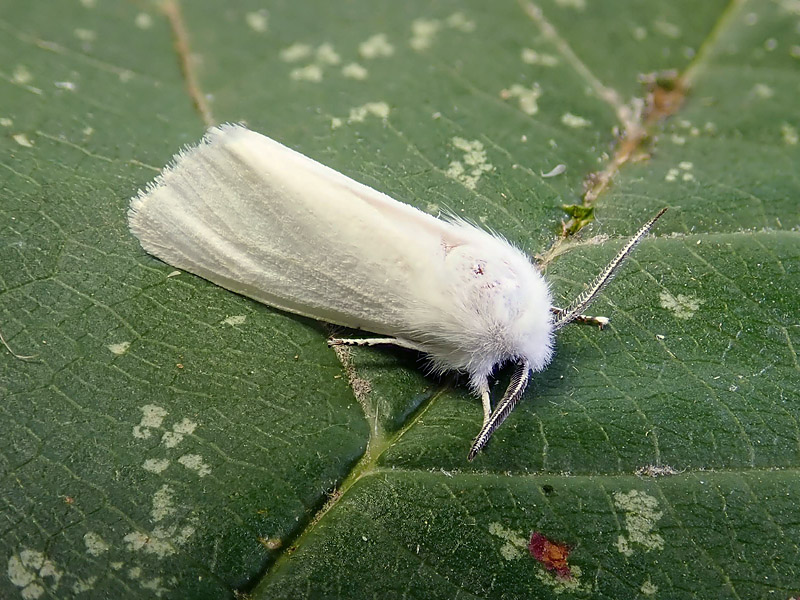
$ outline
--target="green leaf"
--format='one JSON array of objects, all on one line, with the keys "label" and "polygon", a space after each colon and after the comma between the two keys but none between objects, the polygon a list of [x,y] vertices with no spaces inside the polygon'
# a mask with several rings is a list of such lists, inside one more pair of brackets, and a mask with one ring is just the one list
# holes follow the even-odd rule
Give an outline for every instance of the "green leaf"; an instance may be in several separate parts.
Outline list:
[{"label": "green leaf", "polygon": [[[799,255],[800,11],[788,0],[638,2],[563,0],[534,2],[273,3],[42,1],[0,6],[0,332],[8,346],[0,357],[3,597],[218,598],[245,592],[256,598],[386,597],[787,598],[800,593],[797,468],[800,464]],[[465,457],[481,422],[481,406],[458,377],[429,378],[416,354],[368,348],[338,355],[326,346],[327,325],[272,310],[146,256],[125,226],[127,203],[183,145],[197,142],[208,122],[241,121],[339,171],[435,215],[448,210],[497,231],[539,258],[559,302],[568,303],[640,225],[664,205],[671,208],[591,311],[613,317],[606,331],[575,325],[559,335],[555,360],[534,381],[517,409],[472,464]],[[569,548],[570,578],[561,577],[527,552],[531,531]],[[501,371],[492,395],[500,396],[509,374]]]}]

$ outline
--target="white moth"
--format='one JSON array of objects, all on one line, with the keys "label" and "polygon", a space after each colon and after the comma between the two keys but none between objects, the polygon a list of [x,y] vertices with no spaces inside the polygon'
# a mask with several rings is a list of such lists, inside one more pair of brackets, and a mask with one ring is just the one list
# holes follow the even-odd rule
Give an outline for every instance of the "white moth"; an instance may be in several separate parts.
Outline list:
[{"label": "white moth", "polygon": [[[458,371],[468,373],[471,388],[483,401],[484,423],[467,456],[471,461],[521,398],[531,372],[543,370],[552,359],[554,332],[574,320],[604,326],[609,319],[581,314],[666,209],[645,224],[592,283],[566,309],[554,308],[548,284],[527,256],[504,239],[457,218],[438,219],[353,180],[273,140],[235,124],[211,128],[198,146],[182,151],[147,188],[132,200],[128,215],[130,228],[145,250],[179,269],[190,271],[225,288],[286,311],[387,337],[328,340],[331,345],[393,345],[421,352],[429,358],[432,372]],[[497,367],[509,362],[517,365],[506,393],[492,411],[488,380]]]}]

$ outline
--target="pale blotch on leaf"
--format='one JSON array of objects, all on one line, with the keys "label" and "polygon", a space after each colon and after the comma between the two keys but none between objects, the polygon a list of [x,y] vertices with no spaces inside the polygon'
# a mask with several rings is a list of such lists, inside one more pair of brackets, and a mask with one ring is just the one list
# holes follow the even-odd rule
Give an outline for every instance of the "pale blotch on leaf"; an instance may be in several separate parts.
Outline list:
[{"label": "pale blotch on leaf", "polygon": [[169,467],[170,461],[167,459],[161,459],[149,458],[151,459],[146,459],[142,466],[144,470],[157,474],[161,473]]},{"label": "pale blotch on leaf", "polygon": [[203,462],[203,457],[196,454],[186,454],[177,459],[179,463],[188,469],[196,472],[198,476],[202,478],[211,473],[211,469],[209,465]]},{"label": "pale blotch on leaf", "polygon": [[445,174],[449,177],[458,181],[471,190],[475,189],[483,173],[493,170],[494,166],[489,163],[487,157],[483,144],[478,140],[468,140],[455,136],[452,140],[453,145],[464,153],[463,162],[459,161],[452,161],[449,166]]},{"label": "pale blotch on leaf", "polygon": [[[384,120],[389,116],[390,108],[387,102],[369,102],[351,109],[349,114],[346,120],[348,124],[363,122],[370,116],[374,116]],[[334,129],[340,127],[344,122],[342,119],[335,117],[331,119],[331,125]]]},{"label": "pale blotch on leaf", "polygon": [[570,577],[567,578],[558,576],[543,569],[535,569],[534,574],[540,582],[552,588],[553,593],[557,595],[567,592],[573,594],[586,594],[592,591],[592,584],[589,582],[581,582],[582,570],[578,565],[570,565]]},{"label": "pale blotch on leaf", "polygon": [[145,405],[139,408],[143,414],[140,424],[133,428],[133,436],[140,439],[148,439],[151,435],[150,429],[161,427],[163,420],[168,413],[165,409],[156,405]]},{"label": "pale blotch on leaf", "polygon": [[93,556],[99,556],[108,551],[110,547],[99,534],[90,531],[83,535],[84,543],[86,547],[86,552]]},{"label": "pale blotch on leaf", "polygon": [[572,128],[583,128],[587,127],[591,125],[591,121],[577,115],[568,112],[561,116],[561,122],[565,125]]},{"label": "pale blotch on leaf", "polygon": [[504,543],[500,548],[500,554],[506,560],[516,560],[524,556],[527,550],[528,540],[523,536],[521,532],[504,528],[500,522],[494,522],[489,525],[489,533],[503,541]]},{"label": "pale blotch on leaf", "polygon": [[678,180],[679,176],[684,181],[692,181],[695,179],[694,175],[690,172],[693,168],[693,163],[688,161],[681,161],[677,168],[670,168],[665,177],[665,181],[672,182]]},{"label": "pale blotch on leaf", "polygon": [[301,43],[296,43],[280,51],[280,59],[286,62],[295,62],[311,56],[312,49],[310,45]]},{"label": "pale blotch on leaf", "polygon": [[366,68],[361,65],[357,63],[349,63],[342,68],[342,74],[346,77],[352,79],[359,80],[363,80],[367,78],[368,72]]},{"label": "pale blotch on leaf", "polygon": [[246,322],[247,316],[245,315],[232,315],[234,316],[229,316],[222,321],[222,323],[227,325],[234,326],[242,325]]},{"label": "pale blotch on leaf", "polygon": [[25,600],[34,600],[41,597],[49,590],[51,596],[56,594],[63,572],[57,568],[55,563],[50,560],[41,552],[29,549],[24,549],[18,554],[12,555],[9,559],[7,565],[7,574],[12,584],[20,589],[20,596]]},{"label": "pale blotch on leaf", "polygon": [[756,97],[762,99],[768,99],[772,98],[775,94],[774,89],[767,85],[762,83],[756,83],[752,90],[752,94]]},{"label": "pale blotch on leaf", "polygon": [[361,122],[365,120],[367,116],[372,115],[384,119],[388,117],[389,113],[389,105],[385,102],[370,102],[361,106],[351,109],[350,113],[348,117],[348,122],[352,123],[357,122]]},{"label": "pale blotch on leaf", "polygon": [[654,531],[657,522],[662,518],[663,514],[658,508],[658,502],[656,498],[644,492],[632,489],[629,493],[617,492],[613,494],[614,505],[625,513],[625,527],[627,536],[619,535],[616,545],[619,552],[629,557],[634,553],[633,544],[643,547],[646,552],[664,549],[664,540],[662,536]]},{"label": "pale blotch on leaf", "polygon": [[112,352],[113,354],[118,355],[122,355],[126,353],[130,346],[131,342],[126,341],[124,342],[120,342],[115,344],[111,344],[107,346],[108,350]]},{"label": "pale blotch on leaf", "polygon": [[26,66],[22,65],[17,65],[14,70],[12,74],[12,81],[17,84],[24,85],[28,84],[33,80],[33,76]]},{"label": "pale blotch on leaf", "polygon": [[322,68],[316,64],[311,64],[304,67],[295,69],[290,72],[290,78],[297,81],[319,82],[322,80],[323,74]]},{"label": "pale blotch on leaf", "polygon": [[1,118],[0,119],[0,126],[7,127],[11,127],[13,124],[13,120],[9,118],[5,117]]},{"label": "pale blotch on leaf", "polygon": [[153,20],[151,15],[144,12],[142,12],[137,14],[134,20],[134,23],[137,28],[144,30],[150,29],[153,24]]},{"label": "pale blotch on leaf", "polygon": [[446,18],[445,22],[448,27],[467,33],[473,32],[476,28],[476,25],[474,21],[469,19],[461,12],[455,12]]},{"label": "pale blotch on leaf", "polygon": [[529,48],[523,48],[521,55],[522,61],[527,64],[544,66],[549,67],[554,67],[559,63],[558,58],[553,55],[541,53]]},{"label": "pale blotch on leaf", "polygon": [[411,25],[412,36],[409,42],[410,46],[415,50],[420,51],[427,49],[432,45],[435,36],[442,24],[437,20],[433,19],[424,19],[420,18],[413,21]]},{"label": "pale blotch on leaf", "polygon": [[172,431],[165,432],[162,438],[162,444],[168,448],[173,448],[180,444],[185,435],[193,433],[198,424],[186,418],[183,419],[183,420],[173,425]]},{"label": "pale blotch on leaf", "polygon": [[679,294],[676,296],[665,290],[660,292],[660,303],[662,307],[672,312],[678,319],[688,320],[694,315],[704,301],[692,295]]},{"label": "pale blotch on leaf", "polygon": [[249,12],[245,15],[245,20],[248,26],[256,33],[265,33],[268,29],[268,12],[265,8],[260,10]]},{"label": "pale blotch on leaf", "polygon": [[330,65],[340,65],[341,59],[339,55],[331,44],[326,42],[319,46],[316,51],[316,59],[318,63]]},{"label": "pale blotch on leaf", "polygon": [[366,59],[372,59],[380,57],[387,57],[394,54],[394,47],[388,40],[387,36],[383,32],[372,36],[359,44],[359,54]]},{"label": "pale blotch on leaf", "polygon": [[54,81],[54,86],[59,89],[63,89],[64,90],[73,92],[77,91],[77,84],[73,82],[69,81]]},{"label": "pale blotch on leaf", "polygon": [[538,83],[534,83],[531,88],[527,88],[519,84],[514,84],[509,88],[501,90],[500,97],[505,100],[518,97],[520,110],[529,115],[534,115],[538,113],[538,100],[542,94],[541,89]]},{"label": "pale blotch on leaf", "polygon": [[85,579],[78,578],[72,586],[72,590],[74,594],[82,594],[86,592],[90,591],[94,589],[99,576],[92,576]]},{"label": "pale blotch on leaf", "polygon": [[640,588],[641,593],[646,596],[654,596],[658,591],[658,586],[652,583],[649,577],[643,582]]},{"label": "pale blotch on leaf", "polygon": [[155,492],[152,503],[151,518],[153,522],[158,522],[174,514],[176,511],[173,501],[174,491],[165,483],[160,489]]}]

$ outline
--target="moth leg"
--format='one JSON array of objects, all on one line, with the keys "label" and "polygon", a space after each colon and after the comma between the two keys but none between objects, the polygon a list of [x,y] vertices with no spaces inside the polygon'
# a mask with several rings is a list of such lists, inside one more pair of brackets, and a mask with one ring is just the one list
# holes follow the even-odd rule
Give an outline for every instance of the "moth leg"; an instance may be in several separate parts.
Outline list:
[{"label": "moth leg", "polygon": [[483,425],[485,426],[489,420],[492,412],[490,394],[489,389],[488,378],[484,378],[480,384],[478,390],[480,392],[483,410]]},{"label": "moth leg", "polygon": [[[594,325],[603,328],[609,324],[610,321],[609,317],[584,315],[582,314],[577,316],[572,320],[578,323]],[[551,305],[550,311],[557,317],[561,315],[565,310]]]},{"label": "moth leg", "polygon": [[400,338],[390,338],[360,338],[356,339],[346,338],[332,338],[328,340],[328,346],[335,346],[346,345],[349,346],[368,346],[389,345],[422,352],[426,352],[423,348],[413,342]]}]

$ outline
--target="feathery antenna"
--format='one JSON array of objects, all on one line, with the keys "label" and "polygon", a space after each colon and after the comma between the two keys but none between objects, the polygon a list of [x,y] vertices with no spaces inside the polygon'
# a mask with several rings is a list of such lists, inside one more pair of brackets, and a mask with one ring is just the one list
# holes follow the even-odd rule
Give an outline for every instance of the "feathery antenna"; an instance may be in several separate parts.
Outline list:
[{"label": "feathery antenna", "polygon": [[472,461],[486,444],[494,432],[506,419],[520,400],[530,378],[530,364],[523,359],[518,365],[512,376],[510,383],[504,395],[474,441],[468,455],[468,460]]},{"label": "feathery antenna", "polygon": [[650,230],[657,220],[667,211],[666,206],[639,229],[635,235],[627,242],[614,258],[599,275],[595,278],[587,289],[577,296],[575,300],[554,319],[553,326],[555,331],[575,320],[613,278],[620,267],[638,244]]}]

